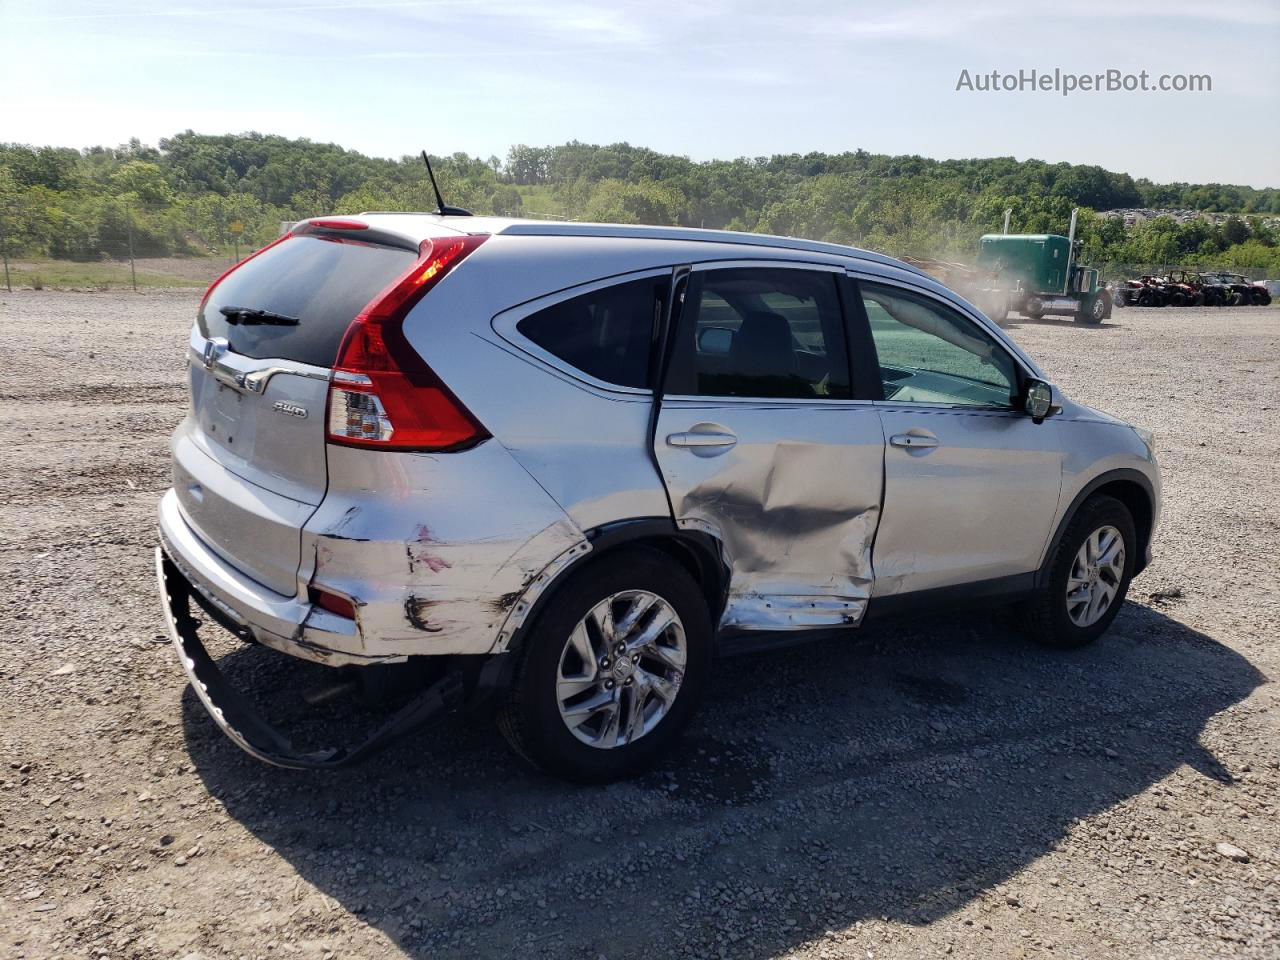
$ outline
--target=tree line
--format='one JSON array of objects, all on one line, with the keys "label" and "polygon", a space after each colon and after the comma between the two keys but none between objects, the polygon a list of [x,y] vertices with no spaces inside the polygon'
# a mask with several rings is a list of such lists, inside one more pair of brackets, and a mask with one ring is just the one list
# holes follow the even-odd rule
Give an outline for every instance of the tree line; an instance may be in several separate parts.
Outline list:
[{"label": "tree line", "polygon": [[[1280,190],[1216,184],[1158,184],[1094,166],[1003,158],[945,160],[855,152],[794,154],[700,162],[627,144],[597,145],[574,142],[553,147],[512,146],[505,159],[457,154],[432,159],[447,201],[478,213],[748,230],[848,243],[894,254],[972,260],[980,234],[999,230],[1006,207],[1016,232],[1064,232],[1072,207],[1083,207],[1079,230],[1089,262],[1096,264],[1181,264],[1280,275],[1280,231],[1264,222],[1280,213]],[[277,235],[279,223],[327,213],[434,209],[434,199],[419,157],[375,158],[339,146],[258,133],[213,136],[186,131],[150,147],[135,140],[121,146],[72,149],[0,143],[0,225],[9,253],[82,260],[124,256],[131,241],[139,256],[196,255],[227,252],[237,240],[246,248],[261,245]],[[1233,215],[1220,221],[1155,219],[1126,230],[1120,219],[1100,217],[1095,212],[1122,207],[1178,208]]]}]

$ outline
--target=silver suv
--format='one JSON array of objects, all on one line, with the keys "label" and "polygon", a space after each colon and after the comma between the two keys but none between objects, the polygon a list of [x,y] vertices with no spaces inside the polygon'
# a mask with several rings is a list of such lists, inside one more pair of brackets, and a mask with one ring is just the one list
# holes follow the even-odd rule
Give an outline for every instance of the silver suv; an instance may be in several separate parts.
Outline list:
[{"label": "silver suv", "polygon": [[[519,755],[566,778],[599,782],[633,773],[667,747],[693,714],[714,656],[856,627],[874,618],[947,604],[1021,603],[1030,635],[1051,647],[1078,647],[1105,632],[1146,563],[1161,504],[1151,434],[1058,395],[1031,359],[970,304],[919,271],[888,257],[843,246],[730,232],[380,213],[306,221],[220,278],[202,300],[189,344],[190,412],[173,436],[174,481],[160,504],[157,569],[171,635],[196,691],[225,733],[253,755],[282,766],[321,767],[351,762],[420,724],[462,707],[488,705]],[[197,634],[210,621],[270,649],[340,669],[346,683],[399,670],[414,690],[377,732],[356,745],[309,751],[297,748],[226,681]]]}]

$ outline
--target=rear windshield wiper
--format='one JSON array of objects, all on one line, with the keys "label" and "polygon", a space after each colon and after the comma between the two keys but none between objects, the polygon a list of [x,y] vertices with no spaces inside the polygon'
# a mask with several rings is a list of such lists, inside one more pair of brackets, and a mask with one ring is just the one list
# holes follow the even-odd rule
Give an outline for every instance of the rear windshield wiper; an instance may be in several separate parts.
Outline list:
[{"label": "rear windshield wiper", "polygon": [[300,323],[300,319],[260,309],[236,306],[223,306],[218,310],[226,319],[229,324],[295,326]]}]

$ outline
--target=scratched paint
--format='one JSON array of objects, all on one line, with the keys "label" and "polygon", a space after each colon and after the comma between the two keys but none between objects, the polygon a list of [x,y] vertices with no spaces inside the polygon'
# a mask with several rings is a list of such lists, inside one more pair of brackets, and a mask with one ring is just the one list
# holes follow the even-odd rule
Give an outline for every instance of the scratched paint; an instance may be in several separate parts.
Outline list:
[{"label": "scratched paint", "polygon": [[316,548],[307,552],[315,561],[303,574],[313,586],[351,598],[357,605],[359,653],[368,656],[487,653],[501,648],[502,631],[528,589],[556,558],[585,541],[584,533],[547,494],[497,443],[487,443],[474,450],[444,458],[389,454],[378,458],[336,447],[330,454],[330,492],[303,532]]}]

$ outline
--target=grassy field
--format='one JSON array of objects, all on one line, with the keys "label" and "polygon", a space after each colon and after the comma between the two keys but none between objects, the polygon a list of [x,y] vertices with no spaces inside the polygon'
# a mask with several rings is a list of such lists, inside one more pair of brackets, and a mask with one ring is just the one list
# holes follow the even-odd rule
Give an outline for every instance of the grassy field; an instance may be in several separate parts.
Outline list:
[{"label": "grassy field", "polygon": [[[133,282],[128,261],[77,262],[31,258],[9,262],[9,282],[13,289],[101,290],[130,288]],[[138,259],[135,263],[137,288],[143,289],[208,286],[229,264],[230,259],[214,258],[190,258],[186,259]],[[5,281],[0,272],[0,284]]]}]

